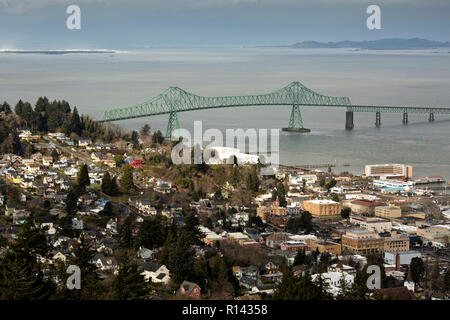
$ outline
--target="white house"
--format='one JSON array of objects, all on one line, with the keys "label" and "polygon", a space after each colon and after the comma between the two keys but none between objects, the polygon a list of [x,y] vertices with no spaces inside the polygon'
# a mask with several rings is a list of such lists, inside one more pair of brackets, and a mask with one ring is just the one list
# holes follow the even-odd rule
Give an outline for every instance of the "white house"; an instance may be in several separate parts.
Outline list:
[{"label": "white house", "polygon": [[316,274],[312,275],[312,280],[315,281],[320,275],[326,284],[327,283],[329,287],[327,289],[328,292],[336,296],[337,295],[341,292],[341,284],[344,279],[346,284],[349,288],[353,284],[354,280],[354,276],[349,274],[345,272],[326,272],[328,273]]},{"label": "white house", "polygon": [[168,284],[170,280],[169,271],[165,265],[160,265],[156,263],[151,261],[147,261],[142,264],[142,266],[143,272],[140,274],[144,275],[146,281],[150,281],[156,283],[161,283]]}]

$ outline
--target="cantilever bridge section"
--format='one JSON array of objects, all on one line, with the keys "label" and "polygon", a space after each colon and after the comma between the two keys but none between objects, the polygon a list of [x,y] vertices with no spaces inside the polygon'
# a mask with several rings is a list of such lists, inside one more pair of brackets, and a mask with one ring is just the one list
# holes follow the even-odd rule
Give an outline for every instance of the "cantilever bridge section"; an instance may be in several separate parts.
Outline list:
[{"label": "cantilever bridge section", "polygon": [[181,112],[219,108],[257,106],[292,106],[291,114],[288,127],[282,130],[298,132],[309,132],[309,129],[304,128],[300,107],[307,106],[319,107],[323,106],[347,108],[346,117],[346,129],[353,129],[353,112],[376,112],[377,117],[376,124],[381,125],[380,112],[403,112],[407,123],[407,112],[430,114],[430,121],[434,120],[434,113],[450,113],[450,109],[440,108],[412,107],[394,107],[360,106],[352,105],[348,97],[337,97],[322,95],[306,87],[299,82],[293,82],[285,87],[267,94],[214,97],[206,97],[193,94],[177,87],[170,87],[159,95],[141,104],[124,108],[119,108],[105,111],[103,119],[98,122],[106,122],[169,114],[169,119],[166,133],[166,137],[171,138],[174,130],[179,128],[178,113]]}]

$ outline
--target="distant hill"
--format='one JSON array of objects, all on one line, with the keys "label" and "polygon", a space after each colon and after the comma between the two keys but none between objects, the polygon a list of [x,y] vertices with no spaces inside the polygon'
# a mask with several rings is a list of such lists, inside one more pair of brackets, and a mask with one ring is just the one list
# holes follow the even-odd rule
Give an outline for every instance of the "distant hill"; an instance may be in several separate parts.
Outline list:
[{"label": "distant hill", "polygon": [[450,42],[431,41],[426,39],[416,38],[410,39],[387,39],[368,41],[350,41],[328,42],[306,41],[297,43],[289,46],[293,48],[353,48],[379,50],[397,50],[420,49],[450,48]]}]

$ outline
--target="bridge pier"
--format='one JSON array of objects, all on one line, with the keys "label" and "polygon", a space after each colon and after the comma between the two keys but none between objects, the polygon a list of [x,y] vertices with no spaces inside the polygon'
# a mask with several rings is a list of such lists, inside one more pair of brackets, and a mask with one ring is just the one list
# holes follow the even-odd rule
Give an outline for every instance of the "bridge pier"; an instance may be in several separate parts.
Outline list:
[{"label": "bridge pier", "polygon": [[376,120],[375,125],[376,127],[380,127],[381,125],[381,113],[382,112],[378,111],[376,113]]},{"label": "bridge pier", "polygon": [[347,111],[346,114],[346,122],[345,126],[346,130],[352,130],[354,127],[354,115],[353,111]]},{"label": "bridge pier", "polygon": [[295,132],[309,132],[312,130],[303,127],[303,123],[300,108],[300,106],[296,104],[292,106],[292,109],[289,123],[288,128],[282,128],[282,131]]},{"label": "bridge pier", "polygon": [[433,122],[434,120],[434,113],[432,112],[430,112],[429,117],[429,122]]},{"label": "bridge pier", "polygon": [[403,113],[403,124],[407,124],[408,122],[408,114],[405,110]]},{"label": "bridge pier", "polygon": [[166,134],[166,138],[171,139],[174,130],[180,128],[178,119],[177,112],[172,110],[169,115],[168,125],[167,127]]}]

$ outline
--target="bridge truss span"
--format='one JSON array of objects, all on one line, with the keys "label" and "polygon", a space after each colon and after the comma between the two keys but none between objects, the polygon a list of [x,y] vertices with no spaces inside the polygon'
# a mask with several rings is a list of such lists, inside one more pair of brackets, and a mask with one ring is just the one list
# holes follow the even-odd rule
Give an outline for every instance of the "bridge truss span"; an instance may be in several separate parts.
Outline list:
[{"label": "bridge truss span", "polygon": [[105,111],[103,119],[99,122],[115,121],[166,114],[169,114],[169,120],[166,137],[170,137],[174,129],[178,128],[178,122],[177,113],[182,112],[208,109],[232,107],[263,106],[278,106],[289,105],[293,107],[289,127],[293,129],[303,129],[299,106],[303,105],[316,106],[347,106],[351,105],[350,99],[346,97],[337,97],[327,96],[314,92],[303,85],[299,82],[293,82],[287,86],[271,93],[258,95],[227,96],[221,97],[206,97],[193,94],[177,87],[170,87],[159,95],[148,101],[141,104],[125,108],[121,108]]},{"label": "bridge truss span", "polygon": [[186,91],[177,87],[170,87],[159,95],[141,104],[124,108],[119,108],[105,111],[101,123],[106,122],[169,114],[166,137],[171,138],[174,130],[179,128],[178,113],[190,111],[220,108],[258,106],[292,106],[288,128],[284,128],[285,131],[306,132],[310,130],[304,128],[300,107],[335,107],[346,108],[346,121],[345,128],[350,130],[354,128],[353,119],[353,112],[374,112],[376,116],[375,126],[381,126],[381,113],[403,113],[403,124],[408,124],[408,113],[429,114],[429,122],[434,121],[434,114],[450,114],[450,108],[402,106],[386,106],[352,105],[348,97],[338,97],[322,95],[306,87],[299,82],[293,82],[280,89],[267,94],[214,97],[200,96]]}]

